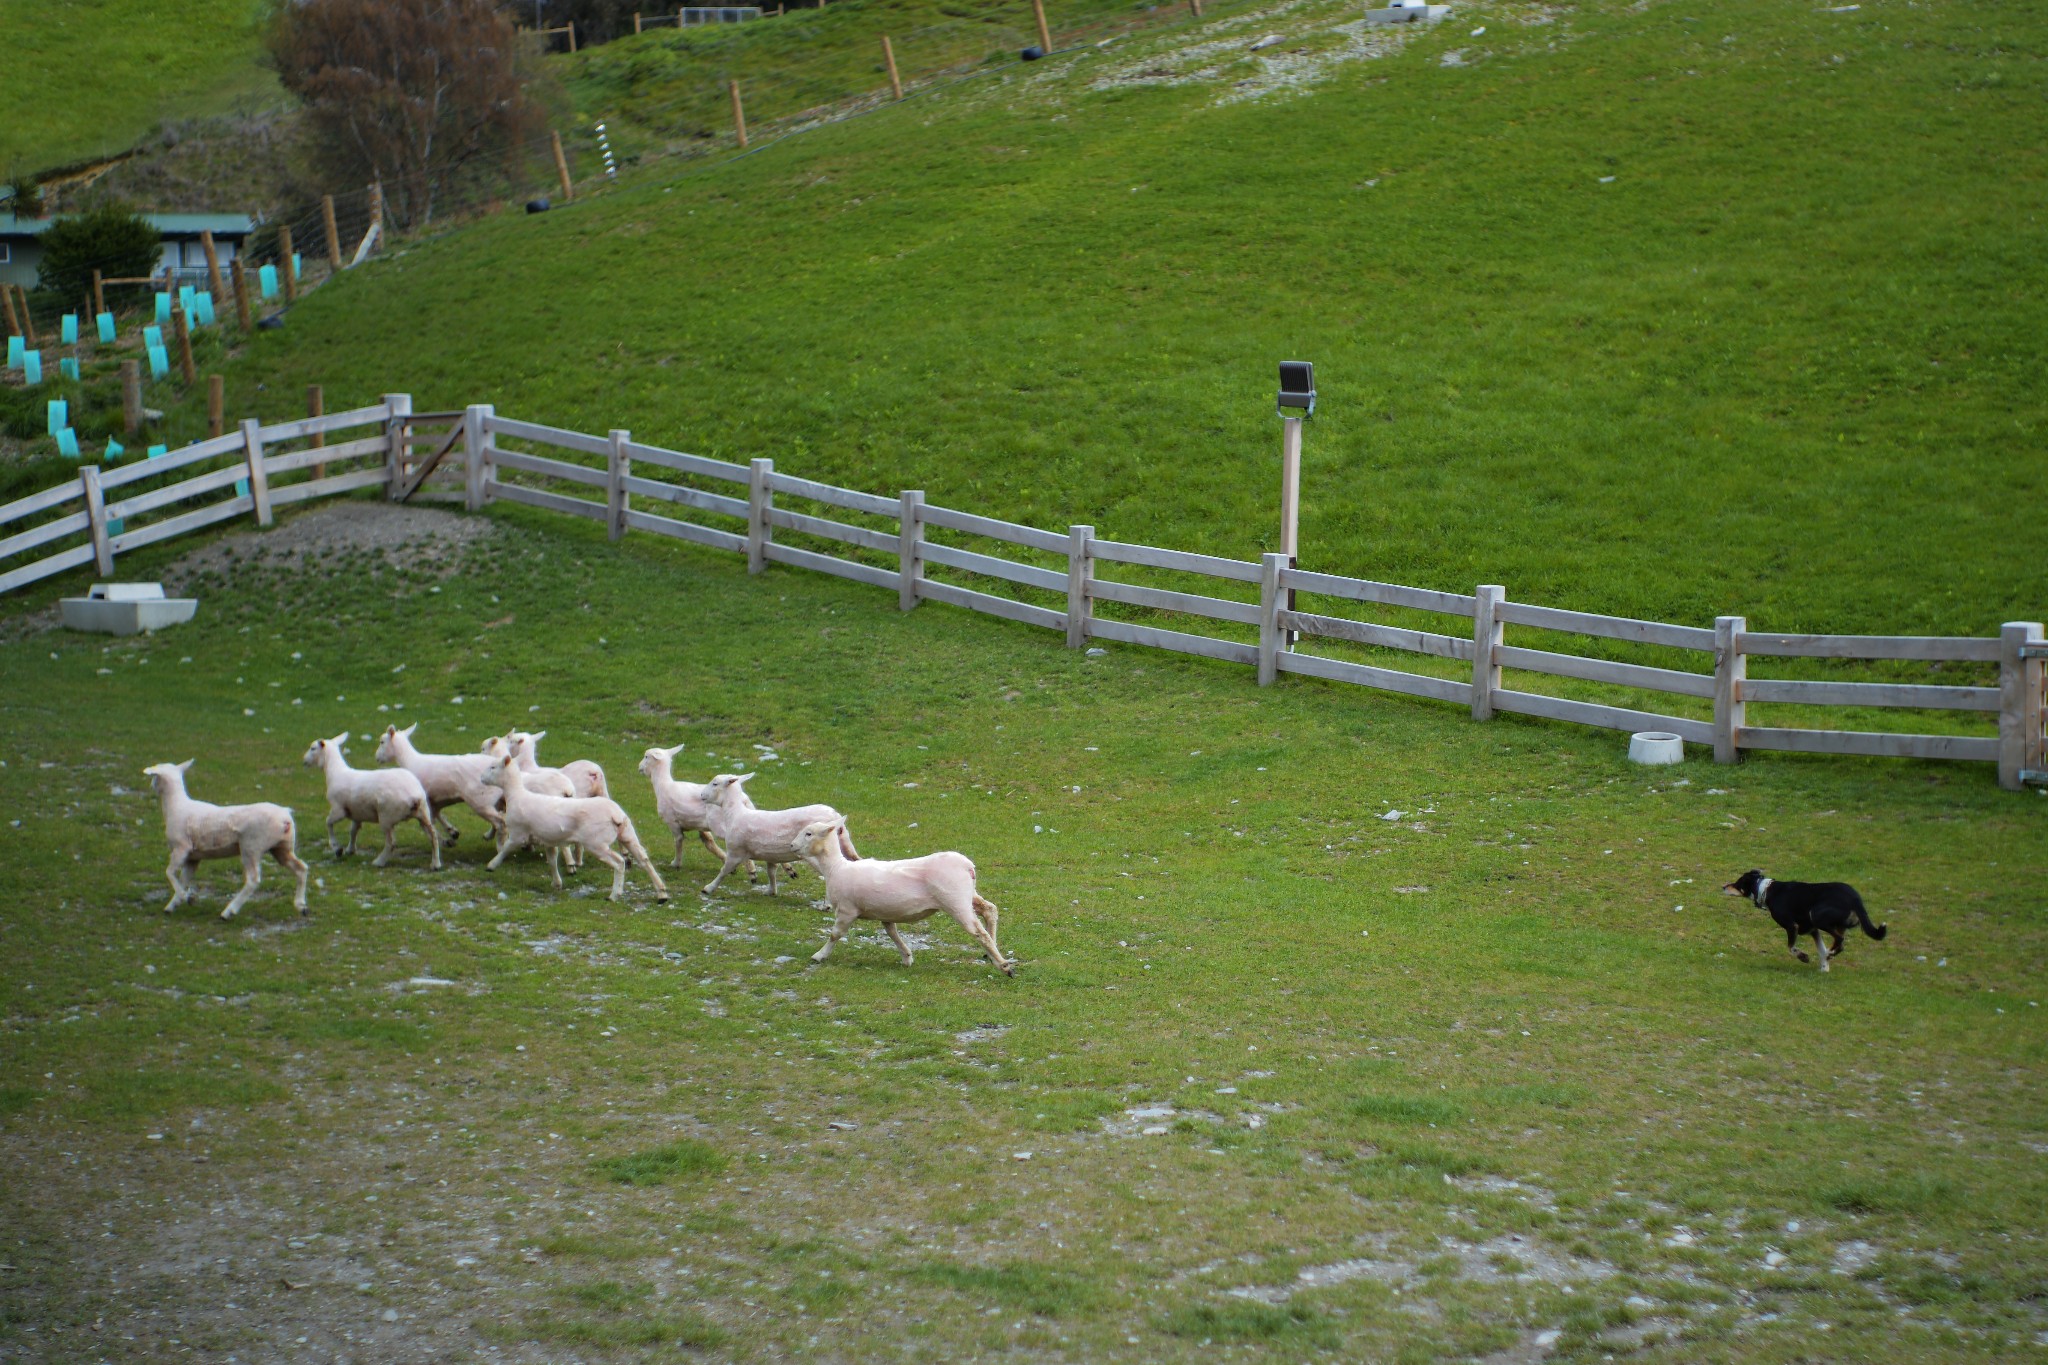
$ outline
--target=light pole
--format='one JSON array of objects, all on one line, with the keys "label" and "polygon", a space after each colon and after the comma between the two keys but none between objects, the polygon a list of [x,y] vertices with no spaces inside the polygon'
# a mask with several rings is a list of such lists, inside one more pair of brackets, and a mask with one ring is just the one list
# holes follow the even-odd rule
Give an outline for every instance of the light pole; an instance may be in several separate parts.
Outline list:
[{"label": "light pole", "polygon": [[[1289,567],[1298,567],[1298,528],[1302,431],[1304,421],[1313,416],[1316,398],[1312,362],[1284,361],[1279,364],[1279,388],[1276,411],[1283,421],[1280,553],[1287,556]],[[1288,630],[1282,635],[1283,647],[1292,649],[1297,633]],[[1293,611],[1294,593],[1290,588],[1286,594],[1286,608]]]},{"label": "light pole", "polygon": [[1293,559],[1298,553],[1298,516],[1302,427],[1304,420],[1313,416],[1316,398],[1312,362],[1285,361],[1280,363],[1277,411],[1283,422],[1282,467],[1282,519],[1280,552]]}]

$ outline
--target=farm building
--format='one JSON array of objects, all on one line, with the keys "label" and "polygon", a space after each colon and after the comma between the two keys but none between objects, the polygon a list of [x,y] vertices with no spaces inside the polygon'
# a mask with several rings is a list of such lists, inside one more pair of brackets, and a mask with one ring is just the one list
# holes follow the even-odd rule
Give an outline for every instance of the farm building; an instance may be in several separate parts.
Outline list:
[{"label": "farm building", "polygon": [[[207,265],[201,241],[201,233],[210,229],[215,239],[216,253],[224,270],[256,228],[256,219],[243,214],[144,214],[161,236],[161,252],[155,273],[175,276],[174,282],[198,283],[206,277]],[[35,288],[42,251],[39,237],[55,220],[47,218],[22,218],[0,212],[0,282]]]}]

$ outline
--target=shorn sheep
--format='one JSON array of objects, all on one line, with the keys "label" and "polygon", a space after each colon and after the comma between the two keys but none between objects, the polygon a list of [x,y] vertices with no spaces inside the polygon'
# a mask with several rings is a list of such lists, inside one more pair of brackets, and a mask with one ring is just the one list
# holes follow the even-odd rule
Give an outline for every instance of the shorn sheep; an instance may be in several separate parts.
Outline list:
[{"label": "shorn sheep", "polygon": [[610,867],[614,875],[610,899],[623,899],[626,861],[613,847],[620,843],[653,881],[659,901],[669,900],[667,889],[638,839],[631,821],[621,807],[606,797],[557,797],[529,791],[507,744],[495,740],[487,756],[489,764],[482,781],[503,791],[505,800],[503,841],[488,867],[494,871],[514,852],[530,843],[546,848],[555,888],[562,888],[558,854],[564,846],[579,847]]},{"label": "shorn sheep", "polygon": [[905,967],[913,962],[913,954],[898,930],[898,924],[917,922],[943,909],[981,946],[991,961],[1014,978],[1014,963],[1003,956],[997,944],[998,908],[976,891],[976,866],[961,853],[948,851],[905,860],[863,859],[849,862],[841,849],[847,835],[843,819],[809,823],[797,836],[804,857],[825,881],[827,898],[835,915],[834,927],[812,961],[821,963],[859,918],[880,921],[901,954]]},{"label": "shorn sheep", "polygon": [[590,760],[574,760],[558,768],[547,768],[538,761],[538,742],[546,737],[547,731],[527,732],[514,730],[505,737],[514,747],[514,755],[531,787],[538,787],[535,776],[544,773],[558,773],[569,782],[571,790],[562,794],[586,797],[609,795],[607,781],[600,765]]},{"label": "shorn sheep", "polygon": [[289,808],[266,802],[226,807],[196,800],[186,792],[185,775],[194,760],[177,764],[159,763],[144,769],[161,801],[170,853],[167,875],[174,892],[164,908],[168,914],[197,893],[191,870],[202,860],[238,857],[243,869],[244,883],[222,911],[221,919],[231,919],[260,885],[260,859],[267,853],[295,875],[294,907],[301,916],[306,914],[307,865],[295,854],[295,820]]},{"label": "shorn sheep", "polygon": [[410,739],[418,724],[401,729],[391,726],[386,727],[375,753],[376,762],[398,766],[417,778],[425,791],[432,812],[446,842],[455,842],[461,836],[441,812],[454,804],[466,804],[489,825],[494,835],[501,835],[500,794],[482,782],[483,773],[491,762],[484,754],[448,755],[423,753],[414,747]]},{"label": "shorn sheep", "polygon": [[[336,856],[355,853],[359,830],[365,822],[378,824],[384,836],[384,847],[372,865],[385,867],[396,848],[396,827],[405,821],[417,819],[432,844],[431,868],[442,868],[440,840],[432,821],[432,812],[424,788],[416,776],[401,768],[362,770],[349,766],[342,750],[349,736],[345,731],[334,738],[314,740],[304,755],[305,766],[322,769],[329,806],[326,824],[330,849]],[[335,825],[345,820],[350,822],[350,838],[344,851],[335,837]]]},{"label": "shorn sheep", "polygon": [[802,861],[805,856],[798,837],[806,825],[818,822],[837,822],[844,856],[848,861],[859,860],[839,812],[823,804],[767,812],[756,807],[743,786],[757,774],[718,774],[705,786],[706,798],[712,813],[713,831],[725,844],[723,867],[702,892],[712,895],[730,872],[751,859],[767,864],[771,896],[777,893],[776,866]]},{"label": "shorn sheep", "polygon": [[705,784],[675,781],[672,767],[674,758],[685,746],[679,745],[672,748],[646,748],[638,770],[650,780],[659,816],[674,836],[675,844],[672,866],[680,866],[688,834],[694,832],[714,857],[723,861],[723,852],[711,835],[712,814]]}]

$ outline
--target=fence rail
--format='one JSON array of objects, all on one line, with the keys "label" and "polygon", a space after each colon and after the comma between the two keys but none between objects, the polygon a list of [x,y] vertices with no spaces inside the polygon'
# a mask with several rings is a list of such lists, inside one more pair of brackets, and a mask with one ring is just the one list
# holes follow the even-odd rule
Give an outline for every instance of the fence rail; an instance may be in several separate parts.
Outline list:
[{"label": "fence rail", "polygon": [[[1478,720],[1502,712],[1602,728],[1670,731],[1732,763],[1745,752],[1770,751],[1995,763],[2005,787],[2048,780],[2048,645],[2039,622],[2007,623],[1996,638],[1754,633],[1742,616],[1722,616],[1708,629],[1513,602],[1497,584],[1465,594],[1301,570],[1280,554],[1242,560],[1098,538],[1088,525],[1053,531],[929,504],[917,489],[892,498],[777,472],[771,459],[735,464],[634,441],[626,430],[600,436],[499,416],[487,404],[449,413],[414,413],[409,396],[395,393],[373,406],[265,426],[251,419],[234,432],[112,470],[83,467],[78,480],[0,506],[0,566],[0,593],[90,564],[109,577],[117,555],[245,515],[268,526],[276,506],[365,489],[459,501],[473,511],[500,500],[601,521],[614,541],[635,530],[746,557],[751,573],[779,563],[896,591],[904,610],[930,600],[1065,634],[1072,648],[1098,639],[1254,666],[1261,686],[1291,674],[1467,706]],[[1751,705],[1961,712],[1996,716],[1996,736],[1752,726]],[[1997,686],[1748,678],[1751,658],[1996,664]],[[1506,643],[1509,626],[1705,656],[1700,671]],[[1704,702],[1691,716],[1546,693],[1503,684],[1512,672]],[[1298,609],[1300,595],[1471,622],[1457,634]],[[1312,652],[1310,642],[1409,654],[1435,663],[1434,673]],[[1189,629],[1101,614],[1102,605],[1166,614]],[[367,426],[372,433],[317,447],[310,440]],[[1209,591],[1163,584],[1161,575],[1216,583]],[[1019,551],[1064,559],[1060,569],[1015,558]],[[1065,598],[1059,607],[1007,594],[1018,590]],[[840,515],[776,505],[778,494]],[[552,449],[580,460],[507,447],[505,442]],[[701,524],[685,512],[726,519],[732,528]],[[1209,622],[1256,638],[1207,633]],[[422,494],[436,480],[461,491]]]}]

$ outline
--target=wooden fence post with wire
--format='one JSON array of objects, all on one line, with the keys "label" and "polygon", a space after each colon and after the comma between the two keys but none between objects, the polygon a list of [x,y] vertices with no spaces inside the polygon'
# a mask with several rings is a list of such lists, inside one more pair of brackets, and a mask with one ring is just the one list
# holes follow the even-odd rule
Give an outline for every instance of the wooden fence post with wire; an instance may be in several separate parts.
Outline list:
[{"label": "wooden fence post with wire", "polygon": [[1041,51],[1049,55],[1053,49],[1044,7],[1043,0],[1032,0],[1034,15],[1040,39]]},{"label": "wooden fence post with wire", "polygon": [[[209,283],[212,298],[217,301],[221,300],[225,292],[225,283],[221,272],[216,242],[210,229],[202,229],[200,235],[201,244],[207,262]],[[239,252],[236,259],[239,263]]]},{"label": "wooden fence post with wire", "polygon": [[883,34],[881,41],[894,98],[900,101],[903,97],[903,89],[890,37]]},{"label": "wooden fence post with wire", "polygon": [[189,387],[196,382],[196,371],[191,343],[189,322],[184,308],[180,306],[171,309],[171,317],[178,347],[180,368],[184,383]]},{"label": "wooden fence post with wire", "polygon": [[291,227],[282,223],[279,227],[279,252],[283,277],[283,293],[287,303],[295,302],[297,297],[296,258]]},{"label": "wooden fence post with wire", "polygon": [[253,325],[245,267],[241,258],[238,256],[231,261],[234,292],[234,299],[238,323],[244,333],[251,331]]},{"label": "wooden fence post with wire", "polygon": [[210,374],[207,378],[207,430],[209,438],[217,438],[224,433],[224,379],[220,374]]},{"label": "wooden fence post with wire", "polygon": [[333,196],[329,194],[322,197],[322,211],[327,250],[331,272],[338,272],[341,268],[341,247]]},{"label": "wooden fence post with wire", "polygon": [[559,130],[551,130],[550,136],[553,156],[563,196],[565,202],[573,202],[574,195],[572,183]]},{"label": "wooden fence post with wire", "polygon": [[737,136],[738,145],[743,149],[748,146],[748,138],[739,83],[735,80],[728,80],[729,88]]}]

